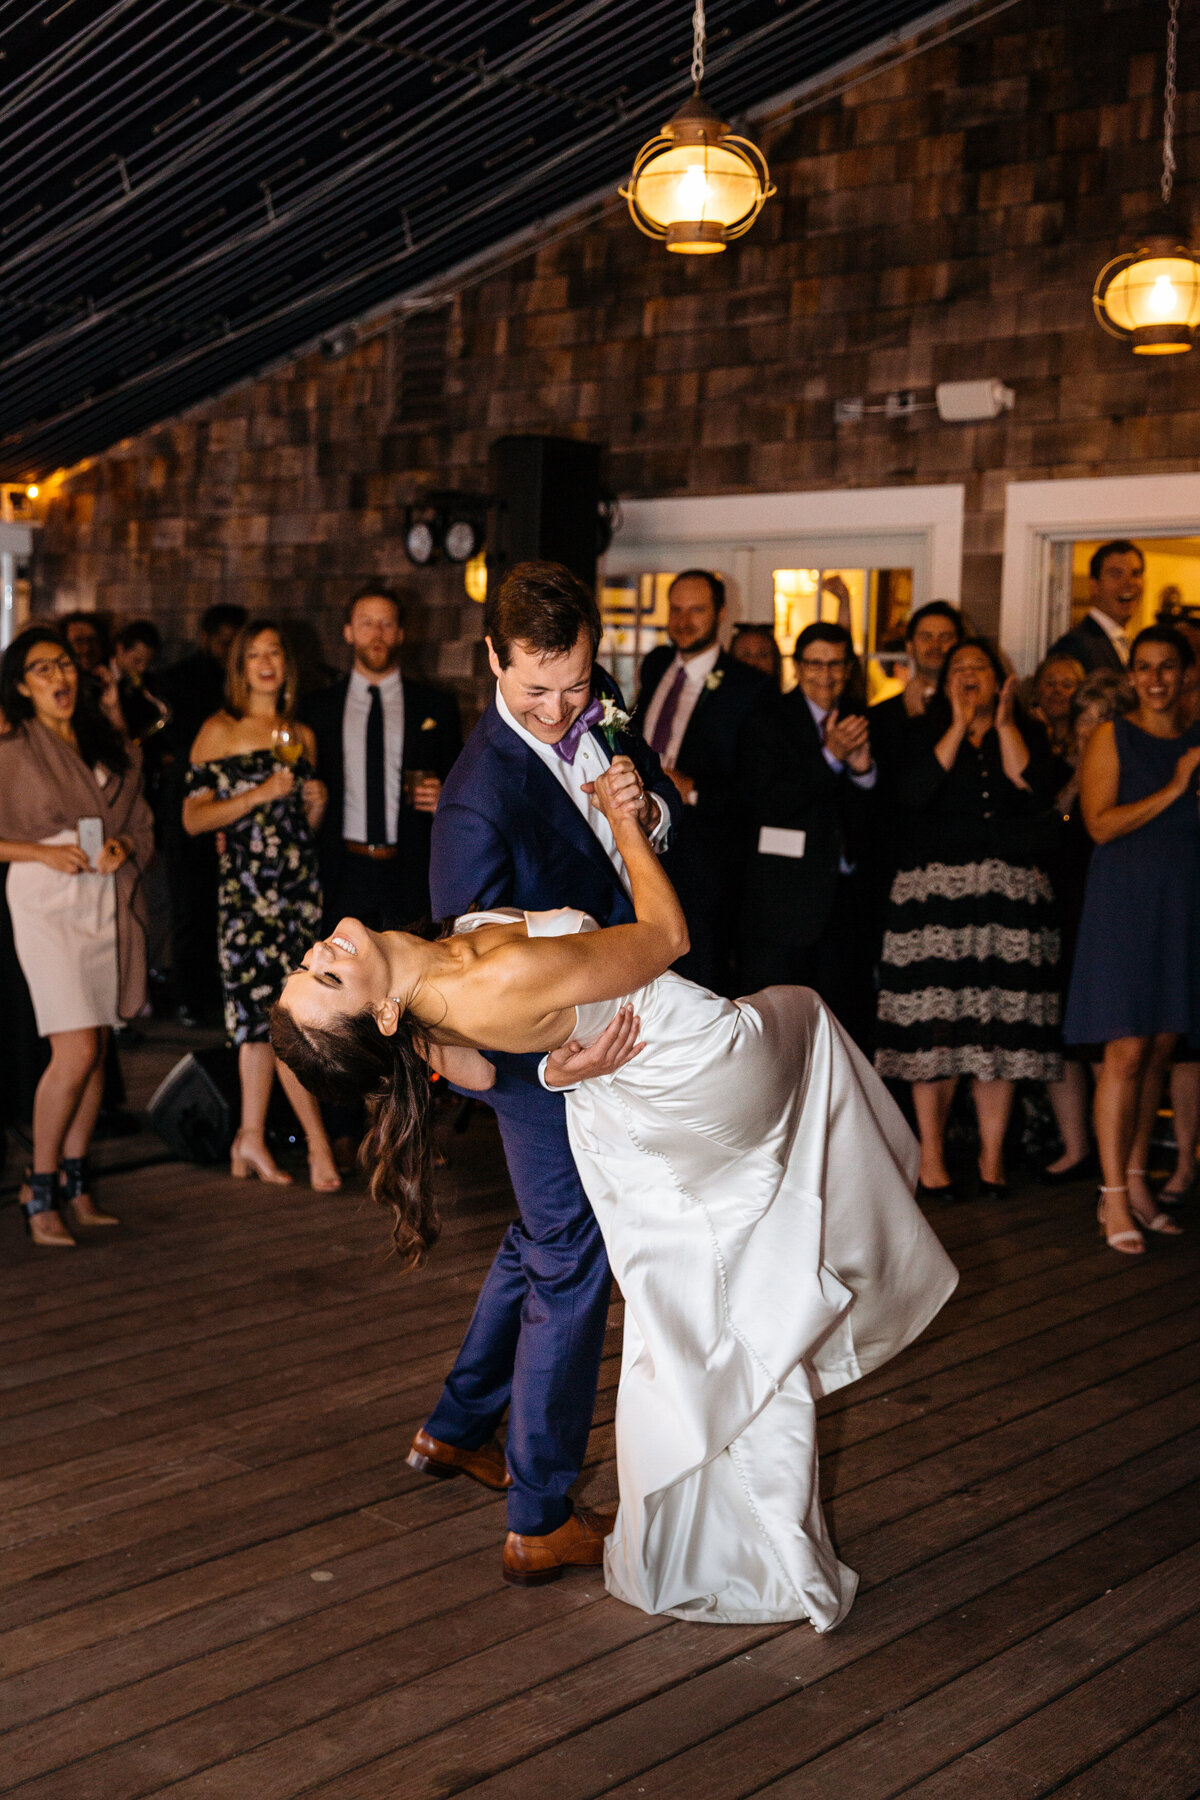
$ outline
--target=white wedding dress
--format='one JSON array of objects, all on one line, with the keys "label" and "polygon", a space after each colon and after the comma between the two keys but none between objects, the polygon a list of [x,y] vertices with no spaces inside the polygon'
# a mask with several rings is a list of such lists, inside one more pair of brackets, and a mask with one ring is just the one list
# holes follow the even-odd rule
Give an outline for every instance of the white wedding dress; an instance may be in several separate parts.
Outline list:
[{"label": "white wedding dress", "polygon": [[[852,1603],[858,1579],[834,1554],[819,1504],[814,1400],[881,1365],[922,1332],[956,1286],[957,1272],[911,1197],[919,1158],[914,1138],[878,1077],[812,990],[780,986],[732,1003],[669,973],[628,996],[640,1018],[645,1050],[615,1075],[585,1082],[566,1096],[570,1142],[626,1305],[624,1347],[615,1421],[620,1507],[604,1558],[610,1593],[644,1610],[692,1621],[746,1623],[809,1619],[819,1632],[835,1627]],[[466,916],[457,929],[525,917],[532,938],[596,929],[595,920],[572,909],[524,914],[508,909]],[[615,1001],[579,1007],[575,1038],[592,1042],[623,1003]]]}]

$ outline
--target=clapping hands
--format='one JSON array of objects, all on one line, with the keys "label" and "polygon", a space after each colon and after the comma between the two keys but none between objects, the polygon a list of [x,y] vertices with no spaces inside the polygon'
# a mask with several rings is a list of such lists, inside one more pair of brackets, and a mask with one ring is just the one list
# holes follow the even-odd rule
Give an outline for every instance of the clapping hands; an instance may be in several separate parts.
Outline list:
[{"label": "clapping hands", "polygon": [[824,727],[824,742],[831,755],[851,769],[855,774],[864,774],[871,768],[871,754],[867,719],[858,713],[842,717],[834,707],[826,716]]}]

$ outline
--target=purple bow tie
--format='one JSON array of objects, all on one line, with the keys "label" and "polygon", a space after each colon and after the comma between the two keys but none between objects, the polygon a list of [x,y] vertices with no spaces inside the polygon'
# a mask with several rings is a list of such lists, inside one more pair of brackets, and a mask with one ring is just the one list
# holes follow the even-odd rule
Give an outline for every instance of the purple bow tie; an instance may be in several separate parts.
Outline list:
[{"label": "purple bow tie", "polygon": [[593,699],[558,742],[553,745],[554,752],[565,762],[573,765],[578,746],[585,733],[602,718],[603,708],[601,700]]}]

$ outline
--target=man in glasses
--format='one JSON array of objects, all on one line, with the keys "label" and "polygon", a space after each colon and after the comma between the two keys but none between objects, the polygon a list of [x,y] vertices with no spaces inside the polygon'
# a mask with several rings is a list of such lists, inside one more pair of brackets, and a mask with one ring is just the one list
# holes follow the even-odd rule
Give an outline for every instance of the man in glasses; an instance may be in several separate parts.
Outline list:
[{"label": "man in glasses", "polygon": [[873,821],[876,779],[860,672],[849,631],[837,624],[815,623],[801,633],[794,648],[797,688],[762,709],[749,723],[745,739],[742,787],[752,832],[741,932],[740,988],[748,992],[777,983],[814,987],[863,1049],[869,1046],[873,1022],[871,895],[863,861]]}]

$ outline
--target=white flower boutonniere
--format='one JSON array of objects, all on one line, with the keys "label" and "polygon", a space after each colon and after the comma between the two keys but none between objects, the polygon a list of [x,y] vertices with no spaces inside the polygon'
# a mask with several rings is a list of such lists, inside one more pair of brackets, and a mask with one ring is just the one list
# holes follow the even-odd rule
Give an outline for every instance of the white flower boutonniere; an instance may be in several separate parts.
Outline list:
[{"label": "white flower boutonniere", "polygon": [[610,696],[605,696],[602,701],[601,717],[596,724],[607,740],[610,752],[614,750],[617,735],[628,728],[630,721],[630,716],[620,708]]},{"label": "white flower boutonniere", "polygon": [[715,692],[720,686],[724,678],[725,671],[720,668],[714,668],[705,680],[704,687],[707,692]]}]

